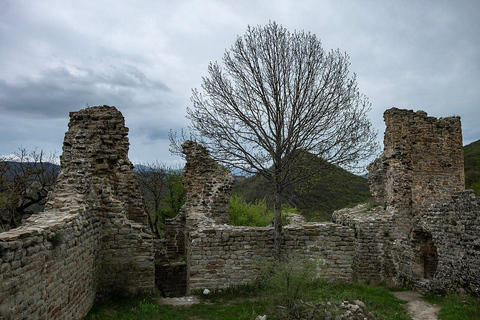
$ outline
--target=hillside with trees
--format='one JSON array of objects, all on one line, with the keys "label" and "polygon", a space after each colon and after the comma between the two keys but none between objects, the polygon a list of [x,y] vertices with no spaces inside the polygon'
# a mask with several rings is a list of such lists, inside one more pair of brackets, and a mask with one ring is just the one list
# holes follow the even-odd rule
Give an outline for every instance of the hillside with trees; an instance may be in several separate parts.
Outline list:
[{"label": "hillside with trees", "polygon": [[475,191],[476,195],[480,195],[480,140],[472,143],[468,145],[464,146],[464,161],[465,171],[466,189],[472,189]]},{"label": "hillside with trees", "polygon": [[[310,221],[329,221],[334,210],[364,202],[370,199],[371,197],[367,180],[363,177],[355,175],[337,166],[328,163],[314,156],[310,156],[302,162],[302,165],[307,167],[312,166],[320,167],[323,169],[313,175],[308,179],[294,185],[289,186],[285,191],[283,203],[290,206],[294,207]],[[265,199],[269,207],[273,207],[271,184],[259,174],[245,179],[238,180],[234,187],[234,193],[245,198],[246,202],[256,202]]]}]

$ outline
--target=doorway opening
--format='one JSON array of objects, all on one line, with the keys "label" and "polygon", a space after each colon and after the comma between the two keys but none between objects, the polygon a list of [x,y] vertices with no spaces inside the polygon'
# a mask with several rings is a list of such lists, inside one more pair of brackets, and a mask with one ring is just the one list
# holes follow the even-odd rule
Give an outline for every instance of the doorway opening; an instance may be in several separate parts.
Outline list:
[{"label": "doorway opening", "polygon": [[413,272],[418,279],[432,279],[436,272],[438,261],[437,253],[437,249],[432,240],[432,236],[429,232],[422,230],[417,231],[413,232],[412,243],[413,243],[414,251]]}]

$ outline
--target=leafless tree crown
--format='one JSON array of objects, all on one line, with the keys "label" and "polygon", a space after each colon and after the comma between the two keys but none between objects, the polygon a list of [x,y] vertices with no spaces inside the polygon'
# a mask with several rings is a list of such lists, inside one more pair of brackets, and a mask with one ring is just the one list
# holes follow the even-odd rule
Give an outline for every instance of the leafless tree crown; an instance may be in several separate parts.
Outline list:
[{"label": "leafless tree crown", "polygon": [[359,93],[355,75],[350,76],[348,56],[337,50],[326,53],[315,35],[303,32],[290,33],[273,21],[264,27],[248,28],[244,37],[238,37],[231,49],[226,51],[223,58],[223,66],[216,62],[209,65],[208,76],[203,78],[202,91],[194,89],[192,94],[193,109],[188,109],[187,114],[191,121],[190,131],[210,149],[210,154],[218,161],[247,172],[262,174],[274,187],[274,240],[276,257],[280,260],[282,238],[281,205],[285,187],[307,178],[322,168],[304,162],[312,156],[323,158],[316,163],[329,163],[352,169],[376,151],[375,133],[366,115],[370,108],[370,104],[365,96]]},{"label": "leafless tree crown", "polygon": [[248,28],[244,37],[238,37],[231,49],[226,51],[223,58],[223,66],[216,62],[209,65],[208,76],[203,78],[202,92],[194,88],[192,98],[193,108],[187,110],[191,123],[190,130],[200,137],[216,159],[226,164],[248,172],[257,172],[284,185],[294,182],[300,176],[292,176],[291,168],[297,164],[296,158],[306,153],[316,155],[331,163],[348,168],[353,168],[371,156],[376,151],[375,134],[367,117],[370,106],[368,99],[359,92],[355,74],[349,75],[349,57],[338,50],[325,52],[319,39],[313,34],[302,32],[290,33],[274,21],[264,27]]}]

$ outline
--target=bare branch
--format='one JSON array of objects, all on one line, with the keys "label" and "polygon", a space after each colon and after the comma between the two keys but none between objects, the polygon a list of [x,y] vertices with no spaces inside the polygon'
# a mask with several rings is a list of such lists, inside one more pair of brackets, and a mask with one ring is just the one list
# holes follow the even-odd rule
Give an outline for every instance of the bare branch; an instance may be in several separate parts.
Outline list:
[{"label": "bare branch", "polygon": [[248,172],[261,174],[275,186],[275,201],[279,207],[282,191],[289,185],[294,184],[322,169],[310,166],[301,171],[300,159],[307,155],[317,157],[327,162],[344,168],[355,169],[377,151],[376,133],[367,117],[370,107],[368,99],[359,92],[355,74],[351,75],[348,69],[350,64],[348,55],[336,50],[325,52],[316,36],[302,31],[291,33],[273,21],[264,27],[248,27],[244,36],[238,38],[232,47],[224,53],[223,66],[218,63],[209,63],[208,76],[203,78],[202,90],[193,90],[192,98],[193,108],[186,111],[191,122],[190,129],[210,151],[213,158],[229,166]]}]

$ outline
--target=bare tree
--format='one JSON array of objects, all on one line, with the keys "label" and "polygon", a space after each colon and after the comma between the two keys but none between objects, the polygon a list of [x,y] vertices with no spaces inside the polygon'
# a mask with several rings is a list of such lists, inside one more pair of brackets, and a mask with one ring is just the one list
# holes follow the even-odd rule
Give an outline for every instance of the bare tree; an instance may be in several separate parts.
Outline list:
[{"label": "bare tree", "polygon": [[136,165],[135,169],[137,180],[144,195],[146,208],[148,213],[148,220],[150,228],[157,237],[161,237],[158,228],[158,217],[157,212],[161,205],[161,203],[165,193],[167,171],[164,165],[157,162],[154,163],[147,163]]},{"label": "bare tree", "polygon": [[23,218],[27,215],[41,211],[46,200],[49,191],[53,190],[59,172],[59,168],[55,154],[50,154],[47,158],[43,151],[28,151],[24,148],[19,148],[19,151],[8,157],[0,158],[0,214],[3,226],[3,229],[12,228],[19,226]]},{"label": "bare tree", "polygon": [[301,159],[313,155],[321,158],[327,162],[349,169],[355,168],[374,154],[377,148],[376,135],[367,116],[370,106],[367,98],[359,92],[355,74],[349,75],[349,57],[338,50],[325,52],[316,36],[302,31],[291,33],[273,21],[264,27],[248,28],[245,35],[238,38],[230,50],[225,52],[223,59],[223,67],[217,62],[209,64],[207,77],[203,77],[202,92],[194,88],[192,97],[193,109],[187,109],[191,132],[200,138],[202,143],[207,146],[215,159],[229,166],[248,172],[262,174],[274,187],[274,239],[277,258],[280,259],[281,235],[281,208],[282,194],[285,188],[313,174],[318,168],[300,168]]}]

